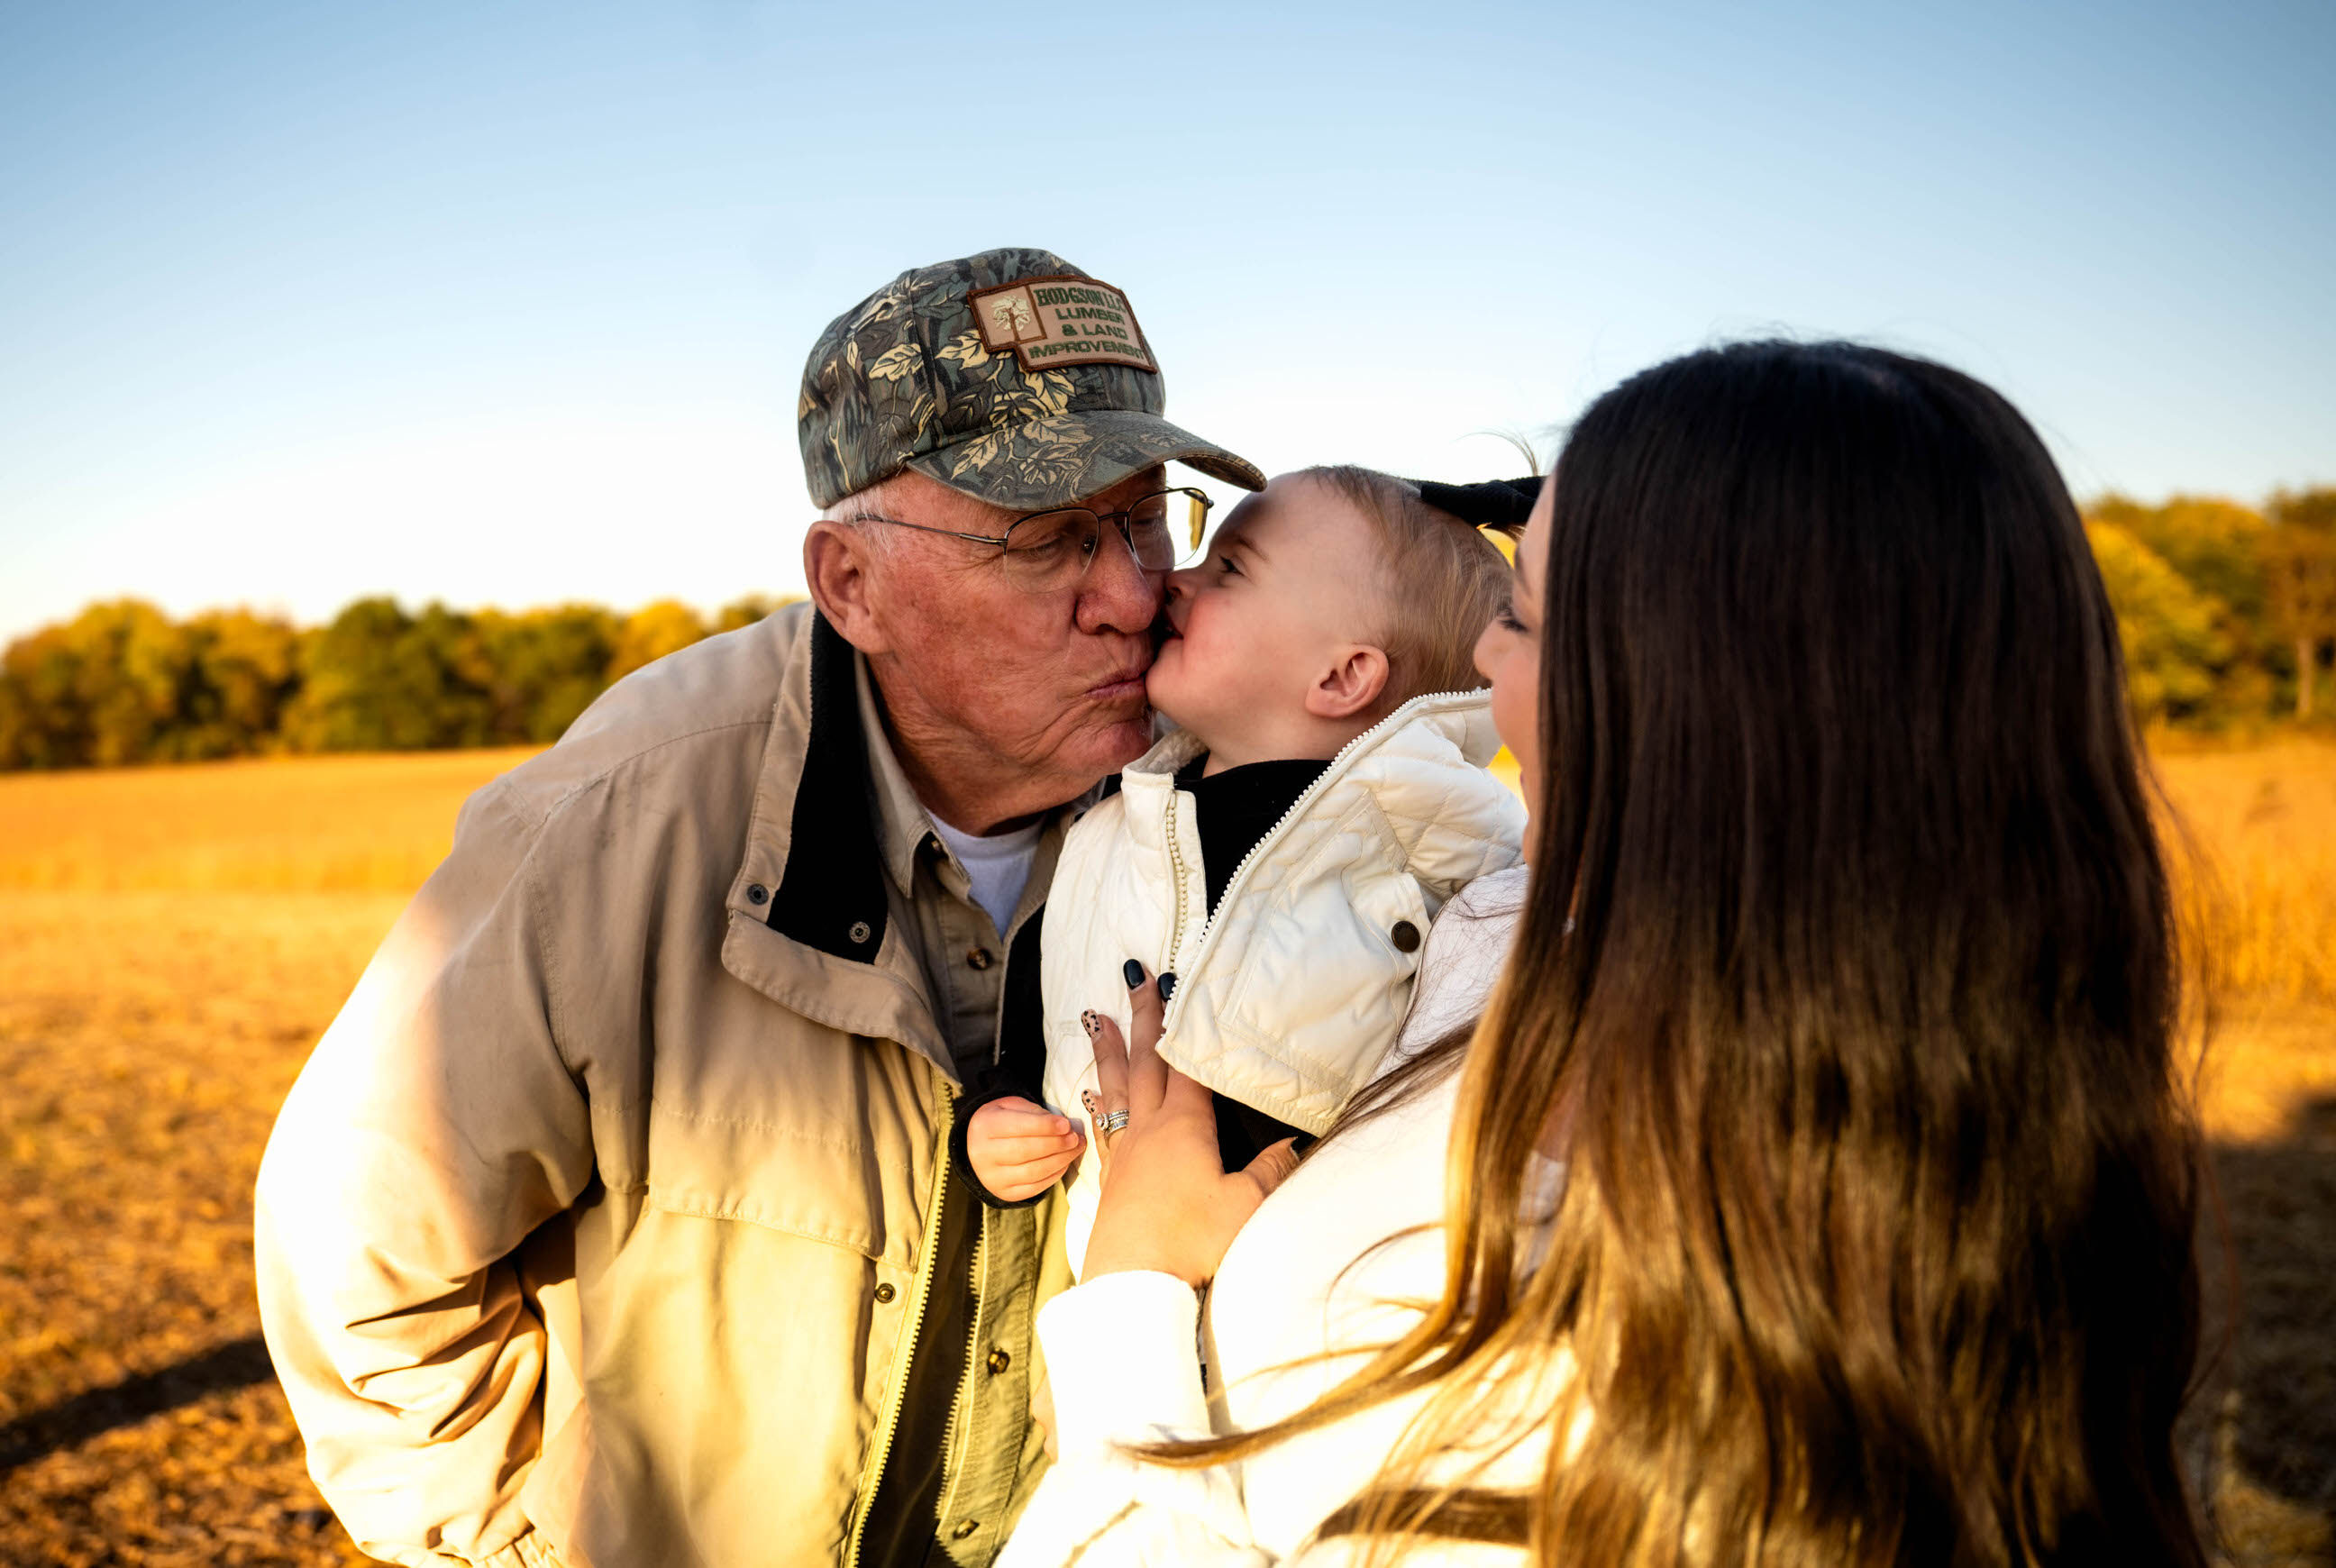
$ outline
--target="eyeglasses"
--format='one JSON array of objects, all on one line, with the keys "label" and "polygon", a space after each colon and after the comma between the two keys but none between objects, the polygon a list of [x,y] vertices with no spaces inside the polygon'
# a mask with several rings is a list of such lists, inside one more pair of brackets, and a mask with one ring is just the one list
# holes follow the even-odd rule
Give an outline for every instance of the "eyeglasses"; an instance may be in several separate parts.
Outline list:
[{"label": "eyeglasses", "polygon": [[[1147,494],[1123,511],[1102,514],[1083,506],[1030,513],[1016,520],[1002,535],[995,536],[940,529],[866,512],[857,519],[998,547],[1005,578],[1016,588],[1034,594],[1056,591],[1081,581],[1099,550],[1106,524],[1115,525],[1138,567],[1152,571],[1169,571],[1195,558],[1212,501],[1198,488],[1178,487]],[[1181,543],[1174,522],[1181,502],[1185,526]]]}]

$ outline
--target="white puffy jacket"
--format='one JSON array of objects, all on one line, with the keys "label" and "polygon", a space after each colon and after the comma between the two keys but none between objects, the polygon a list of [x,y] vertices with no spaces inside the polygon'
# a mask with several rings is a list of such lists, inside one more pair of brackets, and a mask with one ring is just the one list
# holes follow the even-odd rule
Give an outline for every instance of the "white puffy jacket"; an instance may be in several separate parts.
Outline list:
[{"label": "white puffy jacket", "polygon": [[[1355,1537],[1313,1538],[1324,1520],[1374,1483],[1428,1396],[1422,1388],[1218,1466],[1173,1469],[1139,1461],[1125,1444],[1259,1429],[1309,1406],[1411,1327],[1445,1285],[1445,1180],[1460,1081],[1456,1071],[1422,1094],[1322,1144],[1262,1204],[1233,1241],[1203,1299],[1173,1276],[1144,1271],[1105,1275],[1059,1295],[1038,1314],[1060,1455],[1017,1525],[997,1568],[1354,1568],[1362,1543]],[[1421,1050],[1481,1012],[1503,967],[1530,887],[1523,866],[1480,879],[1448,902],[1429,935],[1415,1000],[1396,1053]],[[1475,1410],[1475,1444],[1485,1446],[1545,1419],[1571,1365],[1559,1358],[1548,1380],[1510,1374]],[[1535,1437],[1474,1473],[1482,1446],[1447,1451],[1432,1480],[1522,1492],[1541,1480],[1549,1449]],[[1418,1544],[1401,1557],[1405,1568],[1516,1568],[1524,1556],[1511,1547],[1448,1541]],[[1562,1169],[1535,1157],[1530,1190],[1540,1205],[1554,1205]],[[1196,1347],[1216,1375],[1204,1383]]]},{"label": "white puffy jacket", "polygon": [[[1188,732],[1171,733],[1122,774],[1121,789],[1075,823],[1065,842],[1046,906],[1042,966],[1047,1104],[1081,1121],[1080,1091],[1095,1085],[1091,1048],[1078,1016],[1091,1008],[1129,1027],[1125,959],[1178,976],[1158,1049],[1170,1065],[1226,1096],[1318,1135],[1371,1076],[1397,1037],[1409,1004],[1425,933],[1445,901],[1475,878],[1519,862],[1525,813],[1515,797],[1484,769],[1499,746],[1484,691],[1418,696],[1348,745],[1234,872],[1212,917],[1192,797],[1174,786],[1173,774],[1205,748]],[[1094,1162],[1083,1161],[1071,1184],[1067,1239],[1072,1267],[1081,1265],[1097,1198]]]}]

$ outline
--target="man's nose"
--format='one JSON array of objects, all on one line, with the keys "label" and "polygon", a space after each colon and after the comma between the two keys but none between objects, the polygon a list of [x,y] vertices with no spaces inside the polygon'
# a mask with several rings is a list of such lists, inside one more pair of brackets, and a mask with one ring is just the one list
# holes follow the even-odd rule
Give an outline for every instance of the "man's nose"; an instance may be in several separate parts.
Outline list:
[{"label": "man's nose", "polygon": [[1133,634],[1148,632],[1163,604],[1163,573],[1144,570],[1115,530],[1108,532],[1084,580],[1076,611],[1077,628],[1087,633],[1119,632]]}]

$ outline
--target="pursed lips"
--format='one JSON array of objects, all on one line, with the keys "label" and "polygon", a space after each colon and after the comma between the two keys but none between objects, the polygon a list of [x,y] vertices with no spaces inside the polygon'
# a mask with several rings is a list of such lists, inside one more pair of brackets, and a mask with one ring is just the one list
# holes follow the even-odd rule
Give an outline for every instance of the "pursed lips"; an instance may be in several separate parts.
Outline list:
[{"label": "pursed lips", "polygon": [[1145,673],[1151,662],[1147,657],[1144,662],[1133,664],[1090,687],[1085,695],[1091,698],[1106,701],[1144,693]]}]

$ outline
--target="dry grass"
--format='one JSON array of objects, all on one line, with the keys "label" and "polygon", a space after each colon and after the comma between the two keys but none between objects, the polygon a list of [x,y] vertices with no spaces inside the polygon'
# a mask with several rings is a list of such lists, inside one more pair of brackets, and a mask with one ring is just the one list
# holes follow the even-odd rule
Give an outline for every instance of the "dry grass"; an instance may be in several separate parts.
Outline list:
[{"label": "dry grass", "polygon": [[258,1348],[251,1284],[250,1183],[277,1104],[414,885],[448,846],[459,801],[523,753],[232,764],[134,772],[0,777],[0,1561],[12,1565],[362,1563],[306,1479],[297,1433]]},{"label": "dry grass", "polygon": [[2156,768],[2172,809],[2184,901],[2217,1011],[2200,1081],[2200,1113],[2213,1147],[2217,1207],[2207,1242],[2208,1281],[2220,1354],[2204,1398],[2220,1515],[2234,1562],[2267,1568],[2336,1563],[2336,746],[2296,741],[2246,750],[2159,753]]},{"label": "dry grass", "polygon": [[411,892],[452,844],[454,809],[468,793],[535,753],[536,747],[503,750],[234,761],[190,766],[0,775],[0,889]]},{"label": "dry grass", "polygon": [[2160,754],[2155,762],[2159,779],[2177,817],[2172,839],[2192,917],[2209,936],[2216,989],[2236,997],[2336,1004],[2336,745],[2297,741],[2243,751]]},{"label": "dry grass", "polygon": [[[0,776],[0,1559],[10,1565],[361,1563],[306,1480],[296,1430],[252,1341],[248,1187],[276,1105],[404,897],[445,849],[462,796],[526,753],[249,762],[119,773]],[[2301,745],[2160,759],[2166,791],[2218,869],[2218,958],[2231,990],[2202,1090],[2238,1277],[2229,1353],[2208,1398],[2206,1442],[2223,1456],[2215,1486],[2234,1564],[2263,1568],[2336,1563],[2336,749]]]}]

